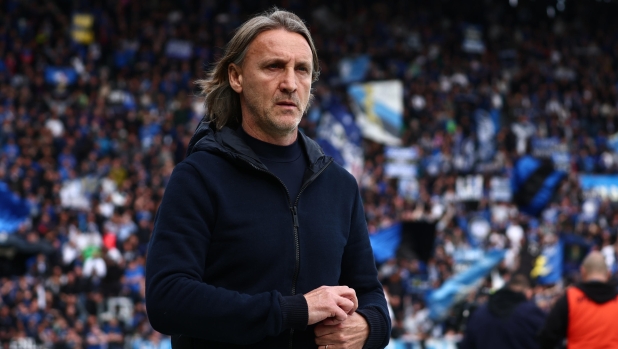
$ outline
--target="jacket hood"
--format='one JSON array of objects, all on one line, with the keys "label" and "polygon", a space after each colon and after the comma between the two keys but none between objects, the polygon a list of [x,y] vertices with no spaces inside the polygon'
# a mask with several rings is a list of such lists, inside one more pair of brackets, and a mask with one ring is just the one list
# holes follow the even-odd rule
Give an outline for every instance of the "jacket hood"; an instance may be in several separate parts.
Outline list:
[{"label": "jacket hood", "polygon": [[508,317],[520,303],[526,302],[527,300],[526,296],[522,293],[513,291],[507,288],[502,288],[490,297],[488,303],[488,308],[491,313],[498,317],[503,318]]},{"label": "jacket hood", "polygon": [[598,304],[602,304],[615,299],[618,295],[617,287],[615,283],[611,282],[607,283],[596,281],[591,281],[577,284],[576,287],[583,291],[586,296],[593,301]]},{"label": "jacket hood", "polygon": [[[213,122],[202,121],[198,126],[188,145],[186,156],[198,151],[205,151],[222,155],[233,160],[239,160],[247,162],[253,166],[263,170],[267,170],[266,166],[260,161],[258,156],[254,152],[239,136],[234,130],[228,127],[224,127],[217,131]],[[320,146],[314,141],[299,131],[298,134],[298,139],[307,155],[310,163],[309,168],[313,173],[317,172],[331,160],[331,157],[325,155]]]}]

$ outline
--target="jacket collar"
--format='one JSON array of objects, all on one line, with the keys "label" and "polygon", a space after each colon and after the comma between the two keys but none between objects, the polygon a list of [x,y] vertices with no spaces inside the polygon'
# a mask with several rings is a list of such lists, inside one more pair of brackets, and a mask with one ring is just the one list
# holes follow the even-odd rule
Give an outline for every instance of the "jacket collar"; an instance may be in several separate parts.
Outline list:
[{"label": "jacket collar", "polygon": [[[214,123],[203,120],[198,126],[189,143],[186,156],[198,151],[207,151],[213,153],[218,153],[235,160],[241,160],[261,169],[266,171],[266,168],[253,151],[232,129],[226,126],[220,130],[216,130]],[[317,172],[330,161],[330,157],[326,156],[320,146],[314,141],[299,131],[299,140],[309,160],[309,169],[315,173]]]}]

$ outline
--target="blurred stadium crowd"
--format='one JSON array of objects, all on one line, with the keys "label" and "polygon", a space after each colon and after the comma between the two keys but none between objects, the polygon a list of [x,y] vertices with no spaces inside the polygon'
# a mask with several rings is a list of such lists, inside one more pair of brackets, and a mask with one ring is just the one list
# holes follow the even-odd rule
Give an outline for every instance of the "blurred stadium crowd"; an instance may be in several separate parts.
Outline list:
[{"label": "blurred stadium crowd", "polygon": [[[371,234],[378,234],[399,222],[429,221],[435,235],[428,258],[419,258],[419,246],[401,249],[378,266],[393,311],[394,337],[412,342],[444,337],[458,339],[470,312],[516,271],[530,273],[543,249],[568,235],[563,277],[551,283],[536,283],[535,299],[545,310],[566,285],[577,280],[576,265],[587,250],[601,250],[614,274],[617,270],[618,197],[612,191],[618,166],[618,149],[614,135],[618,132],[618,27],[609,14],[617,7],[612,3],[570,4],[550,8],[504,1],[463,3],[445,0],[422,4],[412,1],[284,1],[276,4],[305,18],[312,32],[321,61],[322,74],[315,86],[315,102],[300,127],[308,135],[317,137],[321,116],[333,99],[352,111],[341,75],[340,59],[365,54],[370,58],[363,81],[398,80],[403,83],[403,108],[400,146],[418,154],[412,161],[417,174],[406,181],[412,188],[402,188],[401,180],[386,173],[386,145],[363,139],[364,166],[358,176]],[[10,236],[52,250],[18,261],[26,268],[22,271],[13,263],[3,267],[0,282],[0,341],[5,348],[162,348],[171,346],[168,338],[150,329],[144,305],[144,260],[155,213],[174,165],[183,159],[188,141],[204,112],[194,82],[219,55],[233,30],[251,14],[268,9],[267,1],[62,1],[8,0],[0,3],[0,179],[5,185],[2,196],[11,192],[29,203],[28,219]],[[539,216],[524,215],[511,198],[518,193],[491,183],[510,178],[520,156],[550,156],[567,176]],[[506,258],[491,275],[482,279],[465,298],[454,300],[448,316],[433,320],[425,296],[491,249],[506,249]],[[463,46],[466,22],[478,25],[483,50],[469,53]],[[607,175],[594,196],[582,188],[582,177]],[[493,117],[494,132],[488,140],[477,115],[480,108]],[[468,190],[461,178],[482,178],[479,190]]]}]

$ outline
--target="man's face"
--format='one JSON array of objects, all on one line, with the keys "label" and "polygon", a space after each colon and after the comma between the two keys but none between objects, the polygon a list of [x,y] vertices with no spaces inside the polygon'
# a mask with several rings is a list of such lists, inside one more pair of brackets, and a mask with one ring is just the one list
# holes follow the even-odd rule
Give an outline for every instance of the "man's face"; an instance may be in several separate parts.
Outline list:
[{"label": "man's face", "polygon": [[312,52],[305,38],[301,35],[280,29],[267,31],[259,34],[249,46],[241,67],[231,64],[228,71],[232,88],[240,95],[243,123],[243,127],[246,132],[259,139],[276,144],[286,139],[295,140],[297,127],[308,105],[312,78]]}]

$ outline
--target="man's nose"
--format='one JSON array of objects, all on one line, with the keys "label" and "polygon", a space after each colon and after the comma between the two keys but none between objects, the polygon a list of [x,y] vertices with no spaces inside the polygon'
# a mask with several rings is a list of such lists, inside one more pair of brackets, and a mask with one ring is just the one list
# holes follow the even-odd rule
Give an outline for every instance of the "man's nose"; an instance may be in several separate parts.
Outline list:
[{"label": "man's nose", "polygon": [[291,68],[286,68],[283,73],[279,88],[284,92],[289,93],[296,91],[297,87],[297,78],[295,73],[295,69],[293,67]]}]

